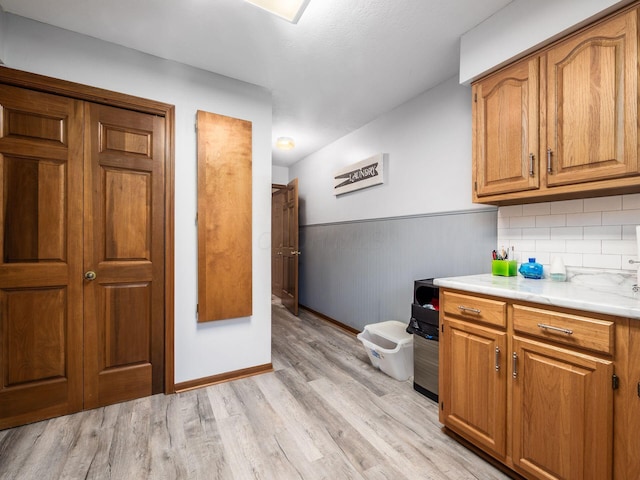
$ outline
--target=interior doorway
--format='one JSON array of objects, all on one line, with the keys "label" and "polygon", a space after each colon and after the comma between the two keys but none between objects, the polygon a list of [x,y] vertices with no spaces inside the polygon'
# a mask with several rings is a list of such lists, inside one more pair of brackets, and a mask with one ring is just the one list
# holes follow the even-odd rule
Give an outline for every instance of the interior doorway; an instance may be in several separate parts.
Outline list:
[{"label": "interior doorway", "polygon": [[298,180],[297,178],[285,185],[272,185],[272,294],[280,298],[284,306],[295,315],[298,315],[298,283],[299,257],[301,253],[299,249],[298,216],[299,212],[298,191]]}]

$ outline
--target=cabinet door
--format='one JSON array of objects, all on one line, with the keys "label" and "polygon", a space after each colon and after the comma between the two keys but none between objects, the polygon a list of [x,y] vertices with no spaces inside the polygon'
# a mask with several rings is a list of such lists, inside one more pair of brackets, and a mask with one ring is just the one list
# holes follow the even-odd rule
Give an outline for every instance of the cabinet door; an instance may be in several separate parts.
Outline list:
[{"label": "cabinet door", "polygon": [[473,90],[473,149],[476,187],[475,192],[477,196],[489,195],[535,189],[539,187],[540,180],[537,155],[538,150],[539,102],[539,58],[535,57],[518,63],[474,85]]},{"label": "cabinet door", "polygon": [[506,456],[506,364],[506,333],[493,329],[445,318],[443,331],[440,338],[441,358],[441,381],[440,385],[441,415],[440,420],[448,427],[467,438],[477,445],[501,458]]},{"label": "cabinet door", "polygon": [[537,342],[514,337],[513,346],[517,359],[513,366],[513,464],[527,474],[542,479],[591,480],[604,480],[612,478],[613,410],[613,392],[612,387],[613,363],[606,360]]},{"label": "cabinet door", "polygon": [[622,415],[624,427],[619,430],[623,433],[616,436],[616,446],[616,450],[621,449],[625,454],[625,466],[622,472],[616,472],[616,478],[633,479],[640,478],[640,455],[638,455],[638,447],[640,440],[640,360],[640,322],[631,318],[629,322],[630,335],[629,340],[628,365],[628,389],[621,380],[621,393],[625,393],[622,401],[623,411],[616,410],[616,416]]},{"label": "cabinet door", "polygon": [[637,133],[637,111],[638,107],[637,88],[638,43],[637,10],[633,10],[597,25],[557,45],[546,53],[547,123],[547,186],[574,184],[638,174]]}]

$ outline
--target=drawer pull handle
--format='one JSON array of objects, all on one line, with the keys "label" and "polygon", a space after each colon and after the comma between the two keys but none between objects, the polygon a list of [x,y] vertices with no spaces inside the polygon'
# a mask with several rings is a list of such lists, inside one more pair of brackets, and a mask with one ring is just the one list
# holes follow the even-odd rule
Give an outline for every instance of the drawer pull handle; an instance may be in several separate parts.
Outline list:
[{"label": "drawer pull handle", "polygon": [[461,305],[457,307],[459,308],[458,309],[464,313],[466,312],[471,313],[478,314],[478,316],[481,312],[481,310],[473,308],[467,307]]},{"label": "drawer pull handle", "polygon": [[500,351],[499,347],[495,347],[495,371],[498,372],[499,372],[500,368],[499,359],[500,361]]},{"label": "drawer pull handle", "polygon": [[567,335],[571,335],[573,334],[573,330],[557,327],[540,323],[538,323],[537,326],[542,329],[547,330],[551,330],[556,331],[567,334]]},{"label": "drawer pull handle", "polygon": [[513,352],[512,357],[512,376],[515,380],[517,377],[517,353],[515,352]]}]

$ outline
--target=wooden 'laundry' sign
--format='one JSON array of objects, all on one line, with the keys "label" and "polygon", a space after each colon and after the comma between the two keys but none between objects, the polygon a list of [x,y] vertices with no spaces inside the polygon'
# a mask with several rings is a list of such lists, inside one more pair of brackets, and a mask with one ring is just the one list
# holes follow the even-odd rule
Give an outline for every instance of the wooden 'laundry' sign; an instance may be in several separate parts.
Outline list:
[{"label": "wooden 'laundry' sign", "polygon": [[338,195],[368,187],[384,183],[384,177],[383,173],[384,167],[384,154],[379,154],[341,169],[335,172],[334,177],[334,195]]}]

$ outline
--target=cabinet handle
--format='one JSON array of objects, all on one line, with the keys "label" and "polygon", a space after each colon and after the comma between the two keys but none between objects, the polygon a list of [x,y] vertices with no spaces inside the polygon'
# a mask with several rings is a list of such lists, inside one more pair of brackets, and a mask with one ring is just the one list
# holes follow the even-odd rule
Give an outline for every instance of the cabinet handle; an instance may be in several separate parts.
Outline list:
[{"label": "cabinet handle", "polygon": [[499,347],[496,347],[495,350],[495,371],[498,372],[499,372],[500,367],[499,363],[500,357],[500,351]]},{"label": "cabinet handle", "polygon": [[552,152],[551,148],[548,148],[547,151],[547,171],[548,173],[552,173]]},{"label": "cabinet handle", "polygon": [[512,376],[514,379],[517,378],[517,353],[515,352],[513,352],[512,357]]},{"label": "cabinet handle", "polygon": [[572,335],[573,331],[569,329],[557,327],[540,323],[538,323],[537,326],[542,329],[547,330],[557,331],[568,335]]},{"label": "cabinet handle", "polygon": [[481,312],[481,310],[469,307],[466,307],[461,305],[457,307],[459,308],[458,309],[464,313],[465,312],[467,312],[477,314],[479,315]]},{"label": "cabinet handle", "polygon": [[529,155],[529,173],[531,177],[534,177],[534,155],[535,154],[531,153]]}]

